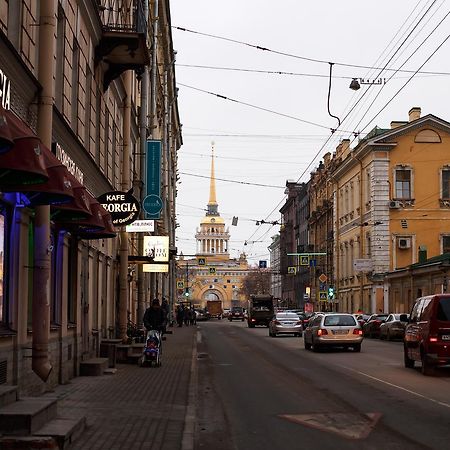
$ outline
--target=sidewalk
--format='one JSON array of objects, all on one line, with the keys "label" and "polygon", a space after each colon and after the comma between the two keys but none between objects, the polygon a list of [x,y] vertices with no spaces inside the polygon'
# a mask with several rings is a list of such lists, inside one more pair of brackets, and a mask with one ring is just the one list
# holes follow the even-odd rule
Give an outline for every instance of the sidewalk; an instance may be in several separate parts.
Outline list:
[{"label": "sidewalk", "polygon": [[193,450],[193,426],[195,419],[195,408],[189,404],[195,397],[194,385],[195,381],[196,351],[196,326],[179,328],[173,327],[173,335],[168,335],[163,344],[162,366],[158,368],[140,367],[128,364],[117,364],[117,374],[97,377],[76,377],[68,385],[60,386],[50,395],[59,397],[58,409],[60,413],[72,416],[85,416],[87,420],[87,427],[82,436],[75,441],[71,449],[76,450],[112,450],[141,449],[164,450]]}]

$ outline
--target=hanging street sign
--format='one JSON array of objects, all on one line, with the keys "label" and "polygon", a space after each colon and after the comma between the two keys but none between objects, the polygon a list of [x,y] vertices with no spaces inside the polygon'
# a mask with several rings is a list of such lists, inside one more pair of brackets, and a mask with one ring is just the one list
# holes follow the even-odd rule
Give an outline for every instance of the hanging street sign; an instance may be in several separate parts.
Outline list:
[{"label": "hanging street sign", "polygon": [[152,220],[137,220],[131,224],[126,226],[126,231],[129,232],[154,232],[154,221]]},{"label": "hanging street sign", "polygon": [[288,267],[288,274],[296,274],[296,267],[294,266],[290,266],[292,267]]},{"label": "hanging street sign", "polygon": [[309,266],[309,256],[307,255],[303,255],[301,256],[300,257],[300,265],[303,266]]},{"label": "hanging street sign", "polygon": [[145,197],[143,201],[142,206],[144,210],[147,214],[148,218],[159,219],[160,214],[159,214],[162,209],[163,205],[163,204],[162,200],[160,196],[155,194],[150,194]]},{"label": "hanging street sign", "polygon": [[326,283],[327,279],[327,277],[323,272],[319,277],[319,281],[322,283]]},{"label": "hanging street sign", "polygon": [[183,289],[184,287],[184,281],[177,281],[177,289]]},{"label": "hanging street sign", "polygon": [[169,264],[165,263],[166,264],[162,263],[163,264],[144,264],[143,267],[143,272],[149,272],[166,273],[168,272]]},{"label": "hanging street sign", "polygon": [[204,265],[202,266],[206,265],[206,259],[204,258],[198,258],[198,264],[199,266]]},{"label": "hanging street sign", "polygon": [[124,226],[133,223],[139,217],[140,209],[140,203],[132,194],[134,189],[132,189],[127,192],[117,191],[112,191],[101,195],[97,199],[103,207],[111,216],[112,222],[114,226]]},{"label": "hanging street sign", "polygon": [[209,269],[209,273],[212,274],[216,274],[216,268],[214,267],[210,267]]},{"label": "hanging street sign", "polygon": [[147,215],[146,219],[160,219],[160,212],[162,208],[161,189],[161,171],[162,167],[161,162],[161,140],[148,140],[146,148],[146,156],[145,190],[146,196],[143,203],[143,208]]},{"label": "hanging street sign", "polygon": [[327,298],[327,293],[326,291],[322,291],[320,292],[319,293],[319,300],[322,301],[327,301],[328,297]]}]

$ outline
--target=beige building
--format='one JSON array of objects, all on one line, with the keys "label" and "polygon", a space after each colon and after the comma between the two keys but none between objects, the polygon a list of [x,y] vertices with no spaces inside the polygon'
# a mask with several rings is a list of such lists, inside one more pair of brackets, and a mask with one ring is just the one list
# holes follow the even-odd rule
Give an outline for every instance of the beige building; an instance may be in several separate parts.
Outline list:
[{"label": "beige building", "polygon": [[344,141],[336,151],[336,158],[341,161],[332,175],[335,181],[335,256],[337,295],[344,308],[351,312],[361,309],[365,312],[388,311],[407,311],[418,292],[411,283],[411,289],[399,289],[390,285],[389,280],[393,280],[394,276],[385,277],[386,273],[402,269],[417,262],[420,249],[426,252],[429,258],[448,251],[450,237],[450,177],[449,158],[450,154],[449,123],[430,114],[424,117],[420,116],[420,108],[411,108],[408,122],[392,121],[390,129],[375,128],[353,149]]},{"label": "beige building", "polygon": [[249,268],[245,255],[241,255],[239,259],[231,259],[229,253],[229,244],[230,234],[224,220],[219,214],[216,196],[215,171],[214,164],[214,147],[212,153],[209,198],[206,214],[201,220],[195,236],[197,244],[195,259],[187,259],[182,256],[178,262],[178,272],[177,277],[179,289],[178,296],[178,301],[188,301],[200,307],[205,307],[207,300],[221,300],[223,308],[229,308],[234,305],[244,306],[246,299],[240,292],[242,281],[248,273]]}]

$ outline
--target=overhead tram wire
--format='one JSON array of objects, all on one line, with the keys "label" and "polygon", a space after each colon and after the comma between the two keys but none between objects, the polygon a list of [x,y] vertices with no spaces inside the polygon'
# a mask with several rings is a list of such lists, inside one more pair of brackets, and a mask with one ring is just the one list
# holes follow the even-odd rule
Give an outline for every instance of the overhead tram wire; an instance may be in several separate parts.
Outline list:
[{"label": "overhead tram wire", "polygon": [[[392,59],[398,52],[405,43],[413,31],[414,31],[437,0],[434,0],[432,4],[428,8],[413,28],[403,40],[401,44],[387,62],[381,70],[380,75],[385,69],[388,70],[387,66]],[[303,176],[304,176],[306,172],[312,165],[328,143],[332,138],[334,134],[333,129],[331,134],[322,145],[311,161],[306,168],[299,177],[296,182],[298,183]],[[367,89],[357,102],[354,104],[350,110],[345,116],[341,123],[343,123],[349,116],[354,109],[370,89]],[[286,194],[267,216],[265,220],[268,220],[275,210],[282,204],[286,197]],[[249,240],[255,235],[259,228],[253,232],[249,239]],[[404,86],[409,82],[418,71],[415,71],[412,77],[406,82]],[[356,130],[351,132],[355,137],[356,140]],[[337,132],[340,128],[339,126],[335,131]],[[423,64],[419,69],[423,67]]]},{"label": "overhead tram wire", "polygon": [[[450,14],[450,9],[447,13],[440,21],[435,27],[426,37],[413,52],[403,63],[401,67],[407,63],[422,46],[439,27],[443,22]],[[366,111],[361,118],[357,124],[355,128],[357,128],[361,123],[368,113],[370,109],[373,105],[374,103],[381,93],[385,85],[383,85],[366,110]],[[415,76],[413,75],[412,75],[406,84]],[[391,79],[389,77],[388,81]]]},{"label": "overhead tram wire", "polygon": [[[291,115],[278,112],[267,108],[261,107],[245,102],[230,98],[223,95],[202,89],[192,86],[177,82],[177,85],[212,95],[235,103],[244,105],[255,109],[260,110],[291,119],[304,123],[325,129],[332,130],[334,128],[320,124],[299,118]],[[340,130],[344,132],[348,132],[350,131]]]},{"label": "overhead tram wire", "polygon": [[[221,36],[196,31],[182,27],[172,25],[172,28],[181,31],[196,34],[203,36],[226,41],[236,43],[242,45],[251,47],[255,49],[289,57],[306,61],[323,64],[329,64],[329,60],[324,60],[296,55],[271,49],[261,46]],[[368,69],[372,69],[379,70],[383,68],[377,67],[363,65],[344,63],[338,62],[334,62],[335,65],[344,67]],[[426,71],[422,72],[422,74],[439,75],[450,75],[450,72]],[[412,73],[412,70],[402,70],[399,72]],[[397,69],[386,69],[395,71]]]}]

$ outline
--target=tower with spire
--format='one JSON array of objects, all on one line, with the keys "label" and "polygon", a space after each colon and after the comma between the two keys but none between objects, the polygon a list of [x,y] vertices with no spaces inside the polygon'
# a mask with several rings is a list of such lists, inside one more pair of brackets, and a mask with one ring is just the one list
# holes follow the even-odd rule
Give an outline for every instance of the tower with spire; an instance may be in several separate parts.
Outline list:
[{"label": "tower with spire", "polygon": [[212,143],[211,164],[210,186],[209,193],[209,199],[205,216],[200,222],[200,226],[195,236],[197,244],[197,249],[196,253],[198,257],[207,257],[216,260],[229,260],[229,254],[228,245],[230,236],[228,229],[225,229],[225,224],[224,219],[220,217],[216,195],[214,156],[214,143]]}]

